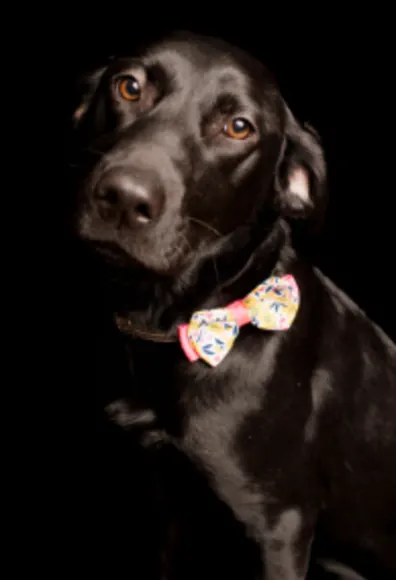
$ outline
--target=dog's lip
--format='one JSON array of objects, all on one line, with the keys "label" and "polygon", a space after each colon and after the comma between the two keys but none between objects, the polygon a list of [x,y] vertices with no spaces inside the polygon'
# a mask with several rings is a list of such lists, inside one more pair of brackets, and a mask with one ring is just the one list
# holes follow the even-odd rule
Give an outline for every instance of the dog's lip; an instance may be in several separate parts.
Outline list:
[{"label": "dog's lip", "polygon": [[118,244],[114,242],[94,240],[90,240],[89,244],[92,250],[98,253],[104,257],[113,260],[111,261],[123,262],[123,263],[131,261],[131,258],[127,252],[121,248]]},{"label": "dog's lip", "polygon": [[[134,266],[146,268],[145,264],[126,251],[115,242],[106,241],[90,240],[89,245],[92,252],[93,252],[110,265],[129,268]],[[171,275],[172,271],[160,271],[159,273]]]}]

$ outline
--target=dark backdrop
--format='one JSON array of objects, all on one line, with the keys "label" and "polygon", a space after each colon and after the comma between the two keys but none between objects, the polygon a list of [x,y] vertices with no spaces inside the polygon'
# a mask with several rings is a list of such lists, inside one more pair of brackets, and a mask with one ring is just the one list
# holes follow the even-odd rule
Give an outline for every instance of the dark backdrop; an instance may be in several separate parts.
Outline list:
[{"label": "dark backdrop", "polygon": [[[348,14],[341,11],[330,11],[321,4],[321,11],[307,10],[291,15],[285,3],[275,15],[262,3],[249,2],[233,6],[186,4],[175,8],[154,5],[125,8],[97,7],[95,14],[82,7],[63,16],[59,13],[54,18],[58,23],[51,32],[54,37],[57,82],[61,79],[64,102],[62,117],[65,129],[71,110],[71,84],[75,75],[109,55],[132,50],[135,45],[172,29],[181,28],[224,37],[252,52],[272,69],[291,108],[301,121],[309,121],[321,134],[328,159],[330,190],[330,203],[325,226],[320,240],[315,242],[314,257],[317,264],[356,301],[395,339],[396,335],[396,308],[394,296],[393,268],[395,262],[394,219],[395,180],[393,168],[392,95],[393,91],[391,37],[387,33],[387,14]],[[61,304],[62,324],[54,317],[49,342],[55,342],[61,376],[57,378],[57,393],[61,384],[63,418],[61,464],[62,491],[61,496],[62,512],[74,533],[66,541],[68,556],[62,561],[66,565],[81,556],[88,568],[94,559],[98,566],[98,546],[104,547],[100,539],[109,535],[109,527],[103,524],[103,513],[126,510],[125,496],[114,494],[114,481],[108,484],[103,467],[93,459],[97,443],[97,435],[93,426],[96,419],[94,404],[97,386],[91,368],[99,366],[100,382],[116,381],[123,365],[117,354],[116,338],[110,340],[101,317],[100,295],[91,276],[64,228],[58,228],[59,252],[54,262],[54,246],[48,248],[48,263],[59,266],[60,282],[54,290],[56,301]],[[59,197],[51,197],[52,211],[64,223],[68,194],[66,186]],[[111,502],[106,494],[106,485],[113,486]],[[64,131],[59,131],[55,138],[64,143]],[[122,480],[124,476],[113,463],[112,468]],[[93,540],[92,532],[99,529],[99,539]],[[99,511],[102,523],[97,529]],[[63,173],[62,183],[68,183]],[[67,163],[60,171],[67,171]]]}]

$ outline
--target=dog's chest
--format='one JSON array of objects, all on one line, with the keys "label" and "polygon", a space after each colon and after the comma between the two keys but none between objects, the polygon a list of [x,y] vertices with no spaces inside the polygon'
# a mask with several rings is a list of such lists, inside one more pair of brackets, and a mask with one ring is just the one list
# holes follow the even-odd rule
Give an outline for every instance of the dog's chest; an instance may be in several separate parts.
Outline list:
[{"label": "dog's chest", "polygon": [[[224,419],[233,427],[241,423],[249,414],[258,413],[265,403],[267,390],[273,382],[275,371],[275,360],[281,344],[279,334],[265,340],[257,340],[257,330],[252,333],[247,332],[239,338],[232,350],[218,366],[212,367],[202,360],[191,362],[187,359],[178,344],[156,344],[139,341],[131,347],[132,365],[135,382],[147,405],[157,413],[166,429],[175,430],[185,433],[203,422],[209,427],[209,423],[214,423],[210,428],[215,432],[218,423],[224,423]],[[278,402],[271,396],[271,407]]]},{"label": "dog's chest", "polygon": [[131,354],[133,377],[137,387],[145,399],[147,404],[153,407],[163,415],[164,409],[172,410],[172,415],[177,411],[181,417],[185,415],[190,415],[194,413],[194,409],[202,403],[211,404],[209,399],[215,399],[224,392],[224,368],[211,368],[204,362],[199,360],[193,363],[187,360],[178,344],[154,344],[140,341],[131,349]]}]

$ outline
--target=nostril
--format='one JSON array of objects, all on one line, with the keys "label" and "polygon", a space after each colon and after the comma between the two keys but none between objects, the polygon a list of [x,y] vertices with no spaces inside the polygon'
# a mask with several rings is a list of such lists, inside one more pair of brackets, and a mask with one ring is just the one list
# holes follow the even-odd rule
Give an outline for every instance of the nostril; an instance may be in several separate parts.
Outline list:
[{"label": "nostril", "polygon": [[119,193],[115,187],[99,187],[96,191],[95,198],[97,210],[101,218],[105,220],[112,220],[116,219],[119,213]]},{"label": "nostril", "polygon": [[97,193],[97,199],[102,202],[104,202],[109,205],[115,205],[118,201],[118,194],[115,188],[106,188],[104,189],[99,189]]},{"label": "nostril", "polygon": [[152,218],[151,211],[149,204],[142,202],[136,205],[134,209],[137,219],[143,223],[150,221],[151,221]]}]

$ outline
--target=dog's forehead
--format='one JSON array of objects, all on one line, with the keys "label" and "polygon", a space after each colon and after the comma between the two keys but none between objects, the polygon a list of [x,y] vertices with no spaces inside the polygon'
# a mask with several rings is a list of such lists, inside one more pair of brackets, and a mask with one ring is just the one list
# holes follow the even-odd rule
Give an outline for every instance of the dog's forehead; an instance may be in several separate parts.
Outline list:
[{"label": "dog's forehead", "polygon": [[221,62],[230,64],[235,63],[234,48],[229,45],[218,44],[208,39],[171,39],[154,43],[143,51],[142,55],[146,60],[161,61],[162,63],[172,65],[173,62],[185,62],[187,66],[193,67],[200,70],[206,69],[210,69],[214,62],[218,63]]},{"label": "dog's forehead", "polygon": [[216,83],[220,89],[234,85],[237,91],[247,92],[251,85],[273,85],[273,78],[263,64],[245,52],[221,40],[196,36],[186,38],[173,38],[156,43],[147,48],[140,57],[147,66],[158,65],[162,67],[170,74],[181,79],[196,79],[203,83]]}]

